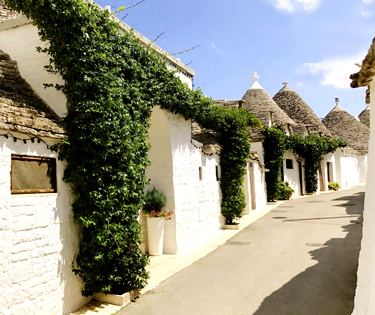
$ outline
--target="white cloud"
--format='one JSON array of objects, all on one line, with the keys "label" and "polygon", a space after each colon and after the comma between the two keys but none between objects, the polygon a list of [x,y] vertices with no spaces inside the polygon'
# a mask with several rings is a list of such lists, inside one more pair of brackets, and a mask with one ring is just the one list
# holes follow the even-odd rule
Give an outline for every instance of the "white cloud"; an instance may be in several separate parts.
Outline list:
[{"label": "white cloud", "polygon": [[374,3],[374,0],[363,0],[361,1],[367,5]]},{"label": "white cloud", "polygon": [[293,4],[292,0],[276,0],[276,8],[281,10],[285,10],[289,12],[293,12],[295,9],[294,5]]},{"label": "white cloud", "polygon": [[330,85],[340,89],[345,88],[350,88],[350,84],[351,80],[348,78],[351,74],[359,71],[359,68],[354,64],[362,61],[367,53],[365,50],[355,55],[322,60],[321,62],[315,63],[305,63],[304,66],[311,74],[322,77],[320,83],[323,85]]},{"label": "white cloud", "polygon": [[306,11],[309,11],[314,9],[320,4],[320,0],[295,0],[295,2],[300,3],[301,3]]},{"label": "white cloud", "polygon": [[[319,3],[320,4],[321,0],[273,0],[277,9],[284,10],[290,12],[294,12],[301,8],[301,7],[306,11],[311,11],[318,7]],[[362,0],[365,1],[374,1],[372,0]]]}]

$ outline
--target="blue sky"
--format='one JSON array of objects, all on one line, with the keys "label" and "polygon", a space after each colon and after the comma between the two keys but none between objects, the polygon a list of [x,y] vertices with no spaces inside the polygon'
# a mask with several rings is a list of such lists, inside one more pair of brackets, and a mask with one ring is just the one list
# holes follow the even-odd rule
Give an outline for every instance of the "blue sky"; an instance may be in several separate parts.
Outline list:
[{"label": "blue sky", "polygon": [[[354,63],[360,63],[365,56],[375,34],[375,0],[234,0],[230,1],[216,0],[148,0],[118,15],[121,19],[126,13],[125,22],[151,40],[155,39],[160,33],[165,32],[155,43],[171,54],[197,45],[201,45],[192,51],[176,56],[196,71],[194,86],[201,88],[204,94],[215,99],[240,99],[252,83],[251,77],[254,70],[260,77],[259,82],[272,98],[282,86],[282,82],[286,81],[313,109],[321,119],[334,107],[336,97],[340,97],[340,106],[353,115],[358,115],[365,107],[365,89],[350,89],[349,75],[360,70]],[[102,6],[111,5],[113,10],[135,3],[130,1],[116,0],[96,0]]]}]

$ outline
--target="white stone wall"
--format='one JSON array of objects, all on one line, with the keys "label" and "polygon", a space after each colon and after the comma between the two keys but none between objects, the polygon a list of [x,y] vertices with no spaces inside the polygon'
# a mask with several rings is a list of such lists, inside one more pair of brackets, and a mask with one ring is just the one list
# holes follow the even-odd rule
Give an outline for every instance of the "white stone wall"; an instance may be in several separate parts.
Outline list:
[{"label": "white stone wall", "polygon": [[251,142],[251,151],[254,152],[254,151],[258,153],[259,157],[263,164],[264,162],[264,157],[263,142]]},{"label": "white stone wall", "polygon": [[265,174],[261,167],[260,167],[258,162],[254,161],[250,161],[253,162],[254,173],[255,185],[255,191],[256,199],[255,197],[256,203],[256,209],[254,210],[262,210],[267,204],[267,195],[266,191]]},{"label": "white stone wall", "polygon": [[363,155],[365,156],[359,156],[357,157],[358,161],[359,169],[359,182],[362,183],[366,183],[368,166],[368,162],[367,155]]},{"label": "white stone wall", "polygon": [[[300,196],[300,185],[299,168],[298,163],[295,156],[292,151],[293,150],[289,150],[285,152],[284,157],[283,165],[284,175],[284,182],[288,182],[290,186],[294,191],[292,198],[295,198]],[[287,169],[286,166],[286,159],[291,159],[293,164],[293,169]],[[304,178],[304,174],[302,174],[302,179]]]},{"label": "white stone wall", "polygon": [[[357,277],[357,285],[354,306],[353,315],[370,315],[374,314],[375,306],[375,233],[375,178],[375,135],[373,131],[373,126],[375,126],[375,114],[372,110],[370,113],[370,122],[371,128],[368,159],[368,167],[365,202],[364,213],[363,232]],[[370,86],[371,104],[371,108],[375,109],[375,83],[374,78]]]},{"label": "white stone wall", "polygon": [[17,61],[18,67],[22,77],[28,82],[36,93],[61,117],[65,116],[67,112],[65,95],[60,91],[58,91],[54,88],[44,88],[43,83],[63,84],[63,81],[60,75],[52,75],[45,70],[44,66],[49,64],[49,58],[46,54],[37,52],[36,49],[37,46],[45,47],[45,43],[40,41],[37,28],[31,24],[24,25],[20,27],[12,28],[4,30],[4,26],[11,24],[13,21],[9,21],[3,24],[0,24],[0,49],[9,54],[12,60]]},{"label": "white stone wall", "polygon": [[358,157],[354,155],[350,155],[342,154],[341,157],[340,161],[341,171],[341,183],[339,183],[342,188],[358,185],[360,183],[359,168]]},{"label": "white stone wall", "polygon": [[[215,155],[211,156],[204,155],[201,149],[195,147],[191,142],[191,121],[186,121],[180,116],[172,114],[155,107],[152,114],[149,136],[149,141],[151,145],[149,156],[151,160],[151,165],[147,171],[147,175],[150,180],[150,185],[147,189],[155,188],[163,192],[167,198],[166,209],[173,209],[175,213],[171,221],[167,221],[165,227],[164,254],[172,254],[185,251],[192,248],[217,235],[223,222],[220,205],[221,201],[221,194],[219,183],[216,179],[216,168],[219,164],[219,156]],[[147,243],[147,231],[143,228],[143,241]],[[199,166],[202,170],[203,178],[199,181]],[[193,140],[196,146],[201,146],[201,144]],[[142,219],[141,224],[145,225],[146,220]],[[144,247],[147,251],[147,244]]]},{"label": "white stone wall", "polygon": [[[16,142],[11,139],[0,138],[0,195],[0,310],[0,314],[14,315],[35,314],[68,314],[87,303],[88,299],[81,297],[81,280],[72,273],[72,263],[74,256],[78,251],[79,230],[72,220],[71,207],[71,198],[68,187],[62,180],[64,165],[61,161],[57,161],[57,193],[47,194],[31,194],[11,195],[10,186],[11,153],[37,156],[56,157],[56,154],[47,149],[45,144]],[[52,144],[52,140],[44,139],[48,142]]]}]

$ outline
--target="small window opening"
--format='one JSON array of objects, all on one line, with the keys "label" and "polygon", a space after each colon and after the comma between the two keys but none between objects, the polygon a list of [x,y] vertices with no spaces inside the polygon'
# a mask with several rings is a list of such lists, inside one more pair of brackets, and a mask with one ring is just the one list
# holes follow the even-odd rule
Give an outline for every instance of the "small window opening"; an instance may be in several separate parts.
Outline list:
[{"label": "small window opening", "polygon": [[199,167],[199,180],[202,181],[203,179],[203,171],[202,167]]},{"label": "small window opening", "polygon": [[216,181],[219,181],[220,176],[219,173],[219,167],[217,164],[215,167],[216,179]]},{"label": "small window opening", "polygon": [[52,158],[40,157],[21,155],[11,155],[11,194],[51,193],[55,193],[57,191],[56,178],[56,159]]},{"label": "small window opening", "polygon": [[286,168],[289,169],[293,169],[293,160],[291,159],[286,159]]}]

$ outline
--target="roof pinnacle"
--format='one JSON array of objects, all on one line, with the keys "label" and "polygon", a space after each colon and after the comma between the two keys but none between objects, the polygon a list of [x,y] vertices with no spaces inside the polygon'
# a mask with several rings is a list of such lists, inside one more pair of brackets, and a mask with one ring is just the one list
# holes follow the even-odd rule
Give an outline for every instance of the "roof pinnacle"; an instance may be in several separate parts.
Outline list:
[{"label": "roof pinnacle", "polygon": [[253,78],[254,83],[257,82],[258,79],[260,78],[257,74],[257,72],[253,72],[253,74],[251,78],[252,80]]},{"label": "roof pinnacle", "polygon": [[339,106],[339,98],[335,98],[336,106]]}]

